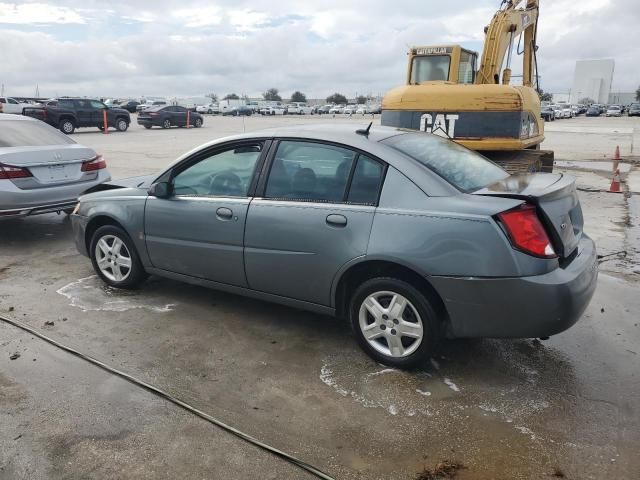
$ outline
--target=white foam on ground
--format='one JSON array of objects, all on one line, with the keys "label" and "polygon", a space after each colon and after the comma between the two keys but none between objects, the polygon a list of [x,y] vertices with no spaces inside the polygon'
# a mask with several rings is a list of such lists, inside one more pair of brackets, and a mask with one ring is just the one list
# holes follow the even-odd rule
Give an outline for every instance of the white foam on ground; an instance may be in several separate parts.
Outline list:
[{"label": "white foam on ground", "polygon": [[83,312],[94,311],[105,311],[122,312],[133,309],[142,308],[161,313],[172,311],[175,304],[168,304],[152,298],[147,298],[148,296],[136,294],[132,295],[118,292],[118,290],[104,286],[97,276],[94,275],[89,277],[79,279],[64,286],[56,292],[66,297],[70,300],[70,306],[80,308]]},{"label": "white foam on ground", "polygon": [[399,372],[398,370],[394,369],[385,369],[367,374],[367,377],[376,376],[388,373],[394,373]]},{"label": "white foam on ground", "polygon": [[431,392],[427,391],[419,390],[421,389],[416,389],[416,392],[424,396],[431,396]]},{"label": "white foam on ground", "polygon": [[450,389],[456,392],[459,392],[460,390],[458,386],[452,381],[449,378],[445,377],[444,377],[443,381]]}]

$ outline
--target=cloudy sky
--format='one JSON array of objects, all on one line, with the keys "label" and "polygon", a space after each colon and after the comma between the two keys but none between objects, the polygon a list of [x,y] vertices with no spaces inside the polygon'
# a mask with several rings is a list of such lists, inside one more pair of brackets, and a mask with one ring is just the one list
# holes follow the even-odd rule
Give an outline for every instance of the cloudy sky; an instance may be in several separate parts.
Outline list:
[{"label": "cloudy sky", "polygon": [[[209,92],[256,95],[273,86],[286,95],[299,88],[311,98],[322,98],[336,91],[349,95],[383,93],[389,88],[404,81],[407,45],[455,42],[481,52],[484,28],[497,8],[499,0],[467,0],[445,1],[423,0],[329,0],[316,2],[287,0],[110,0],[75,0],[0,2],[0,80],[8,95],[33,95],[37,83],[43,96],[72,95],[119,96],[164,95],[203,95]],[[640,0],[542,0],[538,42],[541,85],[546,91],[565,92],[571,87],[575,59],[615,57],[614,91],[634,91],[640,83]]]}]

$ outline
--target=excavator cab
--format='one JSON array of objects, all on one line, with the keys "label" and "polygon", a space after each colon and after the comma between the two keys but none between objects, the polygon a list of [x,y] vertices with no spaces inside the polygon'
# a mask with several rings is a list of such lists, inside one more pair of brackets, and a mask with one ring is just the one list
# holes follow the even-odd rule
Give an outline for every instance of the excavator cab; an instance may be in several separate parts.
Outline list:
[{"label": "excavator cab", "polygon": [[463,48],[459,45],[445,45],[441,46],[411,47],[408,53],[409,58],[407,80],[407,85],[418,85],[430,82],[447,82],[459,84],[474,84],[477,68],[477,53]]}]

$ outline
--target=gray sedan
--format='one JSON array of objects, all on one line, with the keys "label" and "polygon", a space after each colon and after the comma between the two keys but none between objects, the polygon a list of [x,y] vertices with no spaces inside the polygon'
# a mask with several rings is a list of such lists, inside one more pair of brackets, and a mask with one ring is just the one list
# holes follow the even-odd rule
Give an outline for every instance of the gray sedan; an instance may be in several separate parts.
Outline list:
[{"label": "gray sedan", "polygon": [[215,140],[186,154],[159,175],[106,184],[104,190],[83,196],[72,220],[78,250],[89,256],[99,277],[113,287],[132,288],[152,274],[349,319],[361,347],[376,360],[392,366],[408,367],[426,359],[441,337],[544,337],[564,331],[578,320],[594,293],[597,276],[595,243],[583,231],[583,219],[573,177],[562,174],[535,174],[512,176],[485,158],[438,136],[389,128],[362,129],[336,125],[281,128]]},{"label": "gray sedan", "polygon": [[16,115],[0,114],[0,219],[11,217],[20,217],[42,213],[65,211],[70,214],[76,204],[79,196],[86,190],[110,179],[105,162],[93,149],[80,145],[67,136],[41,121]]}]

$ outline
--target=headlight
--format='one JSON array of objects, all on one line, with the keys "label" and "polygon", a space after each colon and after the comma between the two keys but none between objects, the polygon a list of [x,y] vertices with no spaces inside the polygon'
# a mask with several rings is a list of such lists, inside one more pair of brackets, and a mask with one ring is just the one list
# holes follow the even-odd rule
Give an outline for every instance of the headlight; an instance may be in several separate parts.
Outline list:
[{"label": "headlight", "polygon": [[79,203],[77,203],[72,213],[73,214],[77,214],[80,208],[81,204]]}]

